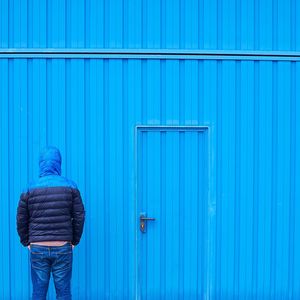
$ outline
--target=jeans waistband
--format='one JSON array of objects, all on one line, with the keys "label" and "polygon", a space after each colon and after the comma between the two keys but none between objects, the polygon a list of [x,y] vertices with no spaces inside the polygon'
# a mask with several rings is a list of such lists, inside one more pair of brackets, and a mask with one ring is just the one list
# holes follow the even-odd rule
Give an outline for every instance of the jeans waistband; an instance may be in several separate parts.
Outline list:
[{"label": "jeans waistband", "polygon": [[50,245],[52,246],[46,245],[34,244],[30,244],[31,249],[32,247],[37,248],[59,248],[69,246],[71,246],[71,242],[66,242],[65,244],[58,246]]}]

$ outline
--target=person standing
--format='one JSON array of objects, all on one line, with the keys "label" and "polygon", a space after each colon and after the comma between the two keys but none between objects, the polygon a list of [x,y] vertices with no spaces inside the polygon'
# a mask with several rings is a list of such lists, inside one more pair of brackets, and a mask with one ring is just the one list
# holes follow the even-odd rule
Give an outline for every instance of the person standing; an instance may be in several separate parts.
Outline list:
[{"label": "person standing", "polygon": [[39,164],[40,171],[38,180],[28,186],[28,187],[20,196],[17,211],[17,231],[22,245],[27,246],[30,252],[31,274],[33,289],[32,300],[42,300],[46,299],[51,272],[53,277],[56,293],[56,298],[62,300],[67,300],[71,299],[71,279],[72,273],[73,251],[74,246],[78,245],[82,235],[85,218],[85,212],[84,207],[80,193],[75,183],[69,179],[61,176],[61,155],[59,150],[55,147],[47,147],[40,153]]}]

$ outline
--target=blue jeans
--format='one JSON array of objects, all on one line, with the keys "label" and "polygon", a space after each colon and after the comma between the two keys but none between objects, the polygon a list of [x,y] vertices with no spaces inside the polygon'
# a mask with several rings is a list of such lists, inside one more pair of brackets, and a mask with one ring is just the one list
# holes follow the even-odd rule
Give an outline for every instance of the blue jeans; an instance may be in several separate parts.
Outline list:
[{"label": "blue jeans", "polygon": [[32,300],[42,300],[46,299],[51,272],[52,272],[56,293],[56,298],[60,300],[67,300],[71,299],[71,287],[72,265],[73,255],[71,243],[68,243],[62,246],[45,246],[32,244],[30,247],[31,275],[32,279],[33,289]]}]

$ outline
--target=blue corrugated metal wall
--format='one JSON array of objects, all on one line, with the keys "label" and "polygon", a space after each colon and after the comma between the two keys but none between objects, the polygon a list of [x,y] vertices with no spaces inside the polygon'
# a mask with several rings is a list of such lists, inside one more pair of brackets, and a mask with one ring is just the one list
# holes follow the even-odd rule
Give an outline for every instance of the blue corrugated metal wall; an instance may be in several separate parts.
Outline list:
[{"label": "blue corrugated metal wall", "polygon": [[[142,294],[137,284],[143,274],[139,273],[136,265],[137,247],[141,234],[137,225],[138,214],[136,193],[137,175],[135,171],[136,125],[208,126],[208,175],[207,220],[205,248],[205,267],[200,273],[205,283],[199,290],[198,297],[225,299],[240,298],[300,299],[300,244],[297,237],[300,233],[300,173],[300,87],[300,23],[300,4],[296,1],[228,1],[55,1],[8,1],[0,0],[0,127],[1,145],[0,192],[1,198],[0,299],[29,299],[31,291],[28,252],[19,243],[16,231],[15,216],[19,194],[29,180],[34,179],[38,173],[38,152],[46,144],[55,144],[62,150],[64,174],[77,181],[85,202],[87,217],[82,244],[75,250],[73,278],[73,299],[132,299]],[[192,268],[185,271],[190,278],[195,275]],[[53,285],[48,299],[54,299]],[[161,292],[166,290],[162,279]],[[185,299],[194,299],[187,292]]]},{"label": "blue corrugated metal wall", "polygon": [[33,48],[155,48],[190,49],[214,49],[279,50],[300,50],[300,6],[297,0],[254,0],[250,1],[236,0],[154,0],[150,1],[132,0],[81,0],[65,1],[55,0],[51,1],[41,0],[1,0],[0,5],[1,17],[0,21],[1,47],[6,48],[26,47]]}]

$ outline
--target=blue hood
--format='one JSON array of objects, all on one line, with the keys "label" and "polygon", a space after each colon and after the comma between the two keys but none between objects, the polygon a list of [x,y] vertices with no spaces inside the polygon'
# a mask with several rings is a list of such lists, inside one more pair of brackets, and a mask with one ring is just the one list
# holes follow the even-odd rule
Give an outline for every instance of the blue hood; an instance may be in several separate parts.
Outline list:
[{"label": "blue hood", "polygon": [[47,147],[41,152],[39,160],[39,167],[40,171],[39,172],[39,176],[41,177],[49,175],[61,175],[61,155],[59,150],[55,147],[50,146],[52,147]]}]

